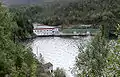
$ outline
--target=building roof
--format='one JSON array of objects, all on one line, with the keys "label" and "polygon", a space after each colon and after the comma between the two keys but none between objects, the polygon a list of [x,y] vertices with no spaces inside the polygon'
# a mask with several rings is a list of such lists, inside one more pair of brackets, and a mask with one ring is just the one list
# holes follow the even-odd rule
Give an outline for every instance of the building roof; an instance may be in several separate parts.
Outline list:
[{"label": "building roof", "polygon": [[36,28],[32,30],[49,30],[47,29],[52,30],[56,28],[54,28]]},{"label": "building roof", "polygon": [[45,26],[37,26],[37,28],[54,28],[56,27],[49,26],[43,25]]},{"label": "building roof", "polygon": [[51,26],[42,24],[33,23],[33,27],[34,26],[36,26],[34,24],[36,24],[37,28],[57,28],[55,26]]},{"label": "building roof", "polygon": [[47,63],[43,66],[46,68],[52,67],[53,65],[53,64],[49,62],[50,63]]},{"label": "building roof", "polygon": [[50,26],[42,24],[34,23],[33,22],[34,29],[32,30],[46,30],[47,29],[52,30],[59,27],[54,26]]},{"label": "building roof", "polygon": [[82,26],[87,27],[91,27],[93,25],[79,25]]}]

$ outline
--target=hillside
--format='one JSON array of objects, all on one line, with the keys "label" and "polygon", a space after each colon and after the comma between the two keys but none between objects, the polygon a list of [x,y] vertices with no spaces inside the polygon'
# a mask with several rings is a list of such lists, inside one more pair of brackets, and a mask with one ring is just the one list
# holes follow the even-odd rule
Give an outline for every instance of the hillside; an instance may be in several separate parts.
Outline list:
[{"label": "hillside", "polygon": [[73,1],[77,1],[75,0],[0,0],[1,1],[5,4],[10,5],[23,5],[36,4],[40,4],[49,3],[53,3],[56,2],[54,3],[58,2],[62,3],[60,2],[64,3],[65,1],[65,3]]},{"label": "hillside", "polygon": [[10,5],[16,5],[27,4],[25,5],[32,4],[36,4],[43,3],[45,1],[43,0],[0,0],[1,1],[5,4]]}]

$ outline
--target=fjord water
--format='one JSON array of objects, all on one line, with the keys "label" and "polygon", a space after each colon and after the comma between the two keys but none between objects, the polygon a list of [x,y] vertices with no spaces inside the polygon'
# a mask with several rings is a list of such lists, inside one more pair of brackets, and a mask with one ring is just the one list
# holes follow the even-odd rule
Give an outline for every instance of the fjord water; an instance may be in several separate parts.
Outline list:
[{"label": "fjord water", "polygon": [[40,54],[41,53],[44,58],[45,63],[50,62],[53,64],[53,69],[56,69],[58,67],[62,68],[66,71],[67,75],[67,77],[75,77],[71,74],[72,70],[72,69],[75,65],[75,59],[77,56],[79,52],[79,46],[83,46],[87,44],[86,43],[92,38],[89,36],[85,37],[73,38],[68,38],[52,37],[40,37],[36,38],[31,42],[31,46],[34,54],[38,57]]}]

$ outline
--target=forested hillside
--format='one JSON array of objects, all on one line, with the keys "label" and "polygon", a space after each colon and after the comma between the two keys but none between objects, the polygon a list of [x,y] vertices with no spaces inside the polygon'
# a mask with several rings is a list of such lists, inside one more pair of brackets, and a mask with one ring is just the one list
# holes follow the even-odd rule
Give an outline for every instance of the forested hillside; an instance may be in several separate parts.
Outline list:
[{"label": "forested hillside", "polygon": [[28,49],[24,47],[26,46],[22,46],[21,44],[15,42],[15,40],[13,38],[13,32],[12,32],[17,25],[16,23],[15,25],[15,23],[12,18],[13,18],[13,17],[9,11],[9,9],[5,7],[2,6],[2,4],[0,4],[0,23],[1,21],[0,26],[0,40],[1,38],[0,43],[0,77],[10,76],[13,77],[24,77],[29,75],[33,76],[37,75],[34,73],[36,72],[37,64],[38,63],[39,63],[32,52],[31,53],[31,49]]},{"label": "forested hillside", "polygon": [[19,5],[24,4],[22,5],[34,4],[38,4],[43,3],[44,0],[1,0],[3,3],[9,5],[9,6],[14,5]]},{"label": "forested hillside", "polygon": [[[103,26],[102,28],[106,29],[104,33],[104,34],[109,35],[106,33],[108,33],[110,29],[115,29],[115,27],[119,22],[119,18],[120,2],[119,0],[113,0],[115,1],[109,0],[110,1],[104,0],[105,1],[101,0],[79,0],[77,1],[69,2],[66,4],[58,2],[54,3],[55,2],[47,4],[46,4],[42,6],[38,5],[32,5],[24,7],[22,7],[12,8],[12,12],[17,14],[16,15],[16,16],[23,17],[18,15],[25,15],[23,16],[24,20],[24,24],[26,24],[28,23],[27,20],[30,20],[32,24],[34,22],[42,23],[44,24],[57,26],[58,25],[66,25],[68,26],[72,24],[94,24],[94,26],[102,25]],[[21,14],[18,14],[15,12],[19,12],[20,10]],[[31,26],[30,28],[32,29]],[[28,19],[25,19],[26,18]]]},{"label": "forested hillside", "polygon": [[[19,42],[17,40],[18,40],[25,36],[25,33],[31,33],[23,28],[27,28],[23,24],[27,22],[28,21],[24,22],[22,20],[24,16],[23,17],[23,12],[22,15],[21,14],[20,16],[21,12],[19,10],[16,14],[20,15],[18,17],[15,16],[14,18],[14,14],[10,12],[8,8],[4,7],[0,2],[0,77],[50,77],[53,75],[50,73],[45,71],[44,65],[42,61],[38,60],[35,54],[32,53],[32,50],[29,46],[27,47],[23,45]],[[61,70],[60,68],[58,72],[62,71],[62,68]],[[42,57],[41,57],[38,59],[42,59]],[[54,76],[56,77],[56,75]],[[16,38],[17,36],[17,39]]]},{"label": "forested hillside", "polygon": [[[32,18],[36,18],[39,22],[44,22],[45,24],[45,20],[47,22],[48,20],[51,25],[53,21],[54,24],[54,21],[59,21],[59,20],[63,22],[61,23],[66,23],[70,24],[75,23],[95,23],[95,24],[101,21],[103,16],[106,16],[106,12],[107,14],[107,16],[113,14],[114,13],[118,10],[119,6],[119,1],[115,0],[117,1],[109,1],[109,4],[108,1],[96,0],[79,0],[77,1],[71,2],[66,5],[63,4],[65,3],[56,2],[55,4],[54,2],[52,3],[47,4],[43,6],[39,6],[38,4],[37,8],[42,8],[42,11],[37,10],[36,9],[37,13],[32,15],[35,15],[33,16],[37,15],[36,17],[32,17]],[[28,9],[31,10],[29,9],[34,10],[32,9],[31,8],[31,7],[35,9],[36,7],[37,6],[33,7],[35,6],[29,6]],[[44,21],[40,21],[42,20],[44,19]],[[29,10],[28,15],[30,12]],[[37,17],[38,16],[40,17]],[[95,21],[96,20],[98,21]]]},{"label": "forested hillside", "polygon": [[77,1],[75,0],[0,0],[1,1],[5,4],[9,5],[8,6],[21,5],[27,5],[34,4],[41,5],[46,4],[59,2],[60,3],[66,3],[74,1]]},{"label": "forested hillside", "polygon": [[[50,74],[46,73],[43,68],[43,64],[37,60],[35,55],[32,52],[31,48],[26,48],[25,46],[21,45],[19,40],[22,40],[33,35],[32,29],[33,31],[32,23],[36,22],[48,25],[56,26],[60,25],[64,26],[69,27],[73,24],[91,24],[95,26],[99,26],[99,27],[101,31],[89,44],[86,49],[81,49],[77,58],[76,64],[78,72],[78,77],[119,77],[120,75],[120,41],[116,41],[108,42],[110,41],[108,38],[110,32],[115,31],[114,34],[118,35],[120,30],[120,0],[78,0],[77,2],[73,1],[74,2],[69,2],[63,3],[62,1],[58,2],[54,2],[51,4],[44,4],[43,6],[39,5],[31,5],[16,7],[6,7],[4,4],[3,6],[0,2],[0,77],[10,76],[11,77],[49,77]],[[20,0],[17,2],[8,0],[10,4],[29,4],[28,0],[24,0],[24,1]],[[55,73],[55,77],[58,77],[58,75],[64,74],[64,70],[63,72],[62,69],[58,69],[53,73]],[[34,3],[33,0],[30,1],[30,2]],[[39,2],[39,0],[35,0],[36,2]],[[61,76],[65,77],[65,74]]]}]

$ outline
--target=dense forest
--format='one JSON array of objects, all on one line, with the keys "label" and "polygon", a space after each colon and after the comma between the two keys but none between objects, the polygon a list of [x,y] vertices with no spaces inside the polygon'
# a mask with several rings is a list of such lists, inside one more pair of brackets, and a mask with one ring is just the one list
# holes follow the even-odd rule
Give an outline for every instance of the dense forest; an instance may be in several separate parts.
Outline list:
[{"label": "dense forest", "polygon": [[[14,14],[9,11],[9,9],[4,6],[0,3],[0,40],[1,38],[0,43],[0,77],[51,77],[51,73],[49,73],[45,72],[43,63],[36,58],[36,56],[32,53],[32,49],[28,47],[26,47],[19,42],[17,41],[18,39],[22,39],[21,38],[17,38],[17,39],[16,41],[15,37],[18,37],[22,36],[22,34],[28,32],[24,30],[25,26],[26,25],[19,25],[21,24],[25,24],[26,22],[21,23],[22,21],[20,20],[22,20],[22,16],[18,16],[21,17],[20,19],[19,17],[17,21],[17,17],[15,18],[14,19]],[[55,73],[58,71],[59,76],[60,75],[59,72],[62,71],[63,73],[62,69],[58,69],[58,70],[55,71]],[[57,77],[56,75],[58,74],[55,75],[55,77]],[[17,34],[18,31],[18,36]]]},{"label": "dense forest", "polygon": [[[119,26],[120,20],[120,0],[79,0],[76,2],[70,2],[66,4],[59,3],[59,2],[52,4],[47,4],[43,6],[39,5],[33,5],[18,7],[13,7],[11,8],[5,7],[1,2],[0,7],[0,77],[4,77],[8,76],[13,77],[48,77],[51,75],[47,73],[46,73],[43,68],[43,64],[37,60],[35,55],[32,52],[31,48],[27,48],[19,43],[19,40],[23,39],[30,36],[34,35],[32,32],[33,26],[32,28],[32,23],[37,22],[49,25],[53,25],[56,26],[60,25],[69,27],[72,24],[94,24],[94,26],[99,26],[101,30],[101,32],[97,35],[95,37],[87,46],[87,48],[85,51],[82,47],[79,51],[80,51],[78,56],[76,60],[76,65],[78,69],[77,72],[78,77],[119,77],[120,75],[120,51],[119,53],[120,49],[119,43],[120,45],[120,41],[119,39],[114,41],[109,40],[108,37],[110,32],[115,31],[115,34],[118,35],[120,30],[120,24]],[[54,73],[56,77],[65,77],[65,72],[61,69],[58,68]]]},{"label": "dense forest", "polygon": [[[14,19],[17,23],[19,28],[18,33],[15,35],[22,35],[21,38],[25,37],[27,35],[32,34],[32,23],[36,22],[48,25],[59,26],[57,25],[62,25],[62,27],[69,27],[74,24],[91,24],[95,27],[100,27],[100,25],[102,29],[107,29],[102,31],[106,38],[107,37],[109,36],[109,33],[111,33],[115,31],[116,27],[119,22],[119,18],[120,18],[119,14],[119,10],[120,4],[119,0],[113,0],[115,1],[109,0],[110,1],[104,0],[78,0],[74,2],[62,3],[58,2],[49,4],[39,5],[31,5],[27,6],[17,7],[10,8],[10,10],[14,15],[15,16]],[[23,34],[21,33],[22,31],[23,33]]]}]

